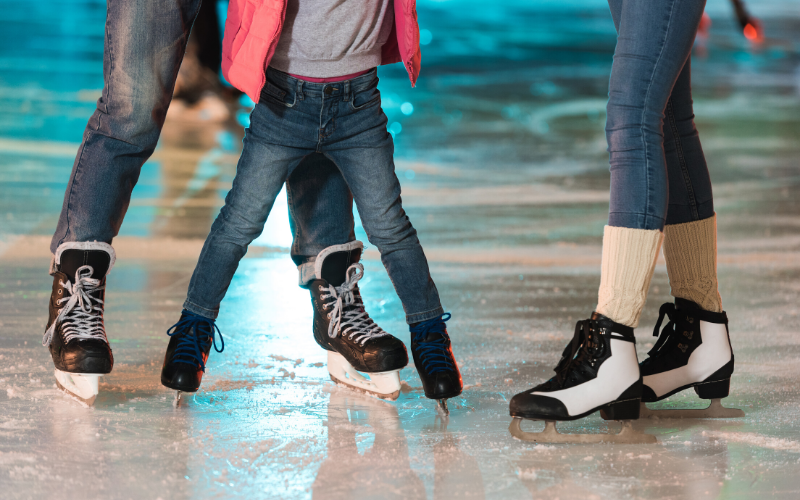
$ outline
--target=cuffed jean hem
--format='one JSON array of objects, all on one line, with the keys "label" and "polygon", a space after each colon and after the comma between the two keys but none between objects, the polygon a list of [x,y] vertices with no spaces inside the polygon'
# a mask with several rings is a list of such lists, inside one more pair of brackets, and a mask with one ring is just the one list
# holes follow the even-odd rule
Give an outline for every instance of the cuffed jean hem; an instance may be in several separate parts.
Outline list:
[{"label": "cuffed jean hem", "polygon": [[608,226],[619,227],[634,229],[655,230],[663,230],[666,221],[662,218],[651,215],[637,213],[619,212],[611,212],[609,215]]},{"label": "cuffed jean hem", "polygon": [[205,317],[212,320],[216,320],[218,316],[219,309],[215,310],[211,310],[194,304],[187,299],[183,305],[183,309],[195,314]]},{"label": "cuffed jean hem", "polygon": [[425,321],[439,317],[444,314],[444,310],[441,305],[435,309],[423,312],[408,315],[406,320],[409,325]]},{"label": "cuffed jean hem", "polygon": [[298,278],[298,285],[302,288],[308,288],[310,282],[316,279],[315,258],[308,261],[301,264],[297,267],[299,275]]}]

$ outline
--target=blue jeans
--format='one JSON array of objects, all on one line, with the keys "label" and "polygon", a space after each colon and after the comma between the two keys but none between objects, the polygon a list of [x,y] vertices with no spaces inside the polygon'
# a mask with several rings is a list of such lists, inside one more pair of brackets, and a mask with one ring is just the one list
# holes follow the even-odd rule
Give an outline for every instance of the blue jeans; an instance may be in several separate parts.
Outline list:
[{"label": "blue jeans", "polygon": [[663,229],[665,224],[676,224],[705,219],[714,215],[711,182],[697,131],[694,124],[691,90],[690,54],[706,0],[608,0],[618,36],[609,87],[606,132],[610,157],[611,187],[609,225],[639,229]]},{"label": "blue jeans", "polygon": [[[175,81],[185,50],[190,28],[199,10],[200,0],[161,1],[157,0],[108,0],[104,58],[104,88],[96,109],[88,123],[70,177],[56,231],[51,242],[51,253],[63,242],[96,241],[110,243],[119,231],[142,166],[155,149],[172,96]],[[295,237],[291,255],[298,265],[314,256],[325,247],[353,241],[352,197],[343,179],[334,165],[321,155],[312,155],[287,183],[291,219]]]},{"label": "blue jeans", "polygon": [[408,324],[429,320],[443,314],[437,290],[430,276],[428,264],[415,231],[401,205],[401,190],[393,162],[394,143],[386,128],[387,119],[382,110],[376,70],[347,81],[324,84],[308,83],[270,68],[260,100],[251,114],[251,122],[244,139],[244,147],[232,188],[207,238],[191,281],[184,308],[202,316],[216,318],[222,300],[240,261],[252,241],[259,236],[282,185],[308,155],[322,154],[338,167],[352,193],[370,242],[378,248],[384,265],[403,305]]}]

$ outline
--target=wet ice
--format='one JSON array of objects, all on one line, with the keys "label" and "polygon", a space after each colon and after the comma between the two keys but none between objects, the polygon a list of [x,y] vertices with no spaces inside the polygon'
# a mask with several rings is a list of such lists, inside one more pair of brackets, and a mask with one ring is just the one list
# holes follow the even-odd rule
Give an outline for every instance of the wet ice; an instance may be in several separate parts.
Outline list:
[{"label": "wet ice", "polygon": [[[731,395],[724,403],[747,412],[741,421],[639,421],[635,426],[658,437],[657,445],[537,445],[515,441],[508,432],[508,398],[549,376],[577,320],[586,316],[596,300],[602,226],[606,220],[608,177],[602,124],[614,33],[604,2],[502,2],[489,15],[478,8],[455,8],[452,2],[419,2],[419,20],[430,33],[419,88],[411,90],[401,68],[381,69],[384,106],[395,131],[398,169],[409,214],[418,229],[446,308],[454,313],[450,327],[467,390],[449,402],[451,418],[440,419],[412,367],[402,370],[403,389],[397,402],[387,403],[336,387],[328,378],[325,353],[312,340],[308,293],[296,287],[296,272],[288,258],[285,208],[273,214],[264,237],[242,262],[218,320],[227,341],[224,354],[212,353],[202,390],[176,408],[158,377],[167,340],[164,331],[177,317],[202,241],[232,179],[242,134],[240,124],[169,120],[154,157],[144,168],[119,239],[114,242],[120,258],[108,281],[107,327],[117,363],[92,407],[84,407],[55,389],[51,361],[41,342],[50,287],[48,246],[78,142],[101,85],[103,2],[85,1],[62,6],[46,3],[11,5],[0,17],[3,44],[0,126],[0,442],[0,487],[7,498],[354,498],[665,498],[798,497],[800,448],[797,418],[800,347],[797,312],[800,236],[797,225],[800,156],[798,14],[793,2],[770,1],[748,6],[765,21],[771,40],[752,51],[733,28],[726,2],[709,2],[713,22],[708,57],[693,64],[698,124],[714,181],[720,233],[720,284],[737,360]],[[409,343],[401,306],[373,248],[367,250],[363,292],[370,314],[389,332]],[[660,304],[670,298],[663,263],[657,269],[637,337],[640,357],[652,346],[651,332]],[[619,427],[596,416],[559,426],[565,432],[602,432]],[[704,404],[691,391],[674,396],[660,406],[699,408]],[[27,9],[37,9],[39,28],[22,23]]]}]

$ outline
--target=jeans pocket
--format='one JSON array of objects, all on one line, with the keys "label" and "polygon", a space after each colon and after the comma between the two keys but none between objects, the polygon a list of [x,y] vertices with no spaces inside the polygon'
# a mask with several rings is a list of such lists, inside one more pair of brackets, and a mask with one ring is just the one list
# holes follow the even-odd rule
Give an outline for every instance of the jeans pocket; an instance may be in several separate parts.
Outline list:
[{"label": "jeans pocket", "polygon": [[356,111],[362,109],[369,107],[375,104],[380,104],[380,93],[376,84],[353,94],[350,104],[351,108]]},{"label": "jeans pocket", "polygon": [[296,93],[281,88],[267,79],[261,95],[269,100],[290,108],[295,106],[296,99]]}]

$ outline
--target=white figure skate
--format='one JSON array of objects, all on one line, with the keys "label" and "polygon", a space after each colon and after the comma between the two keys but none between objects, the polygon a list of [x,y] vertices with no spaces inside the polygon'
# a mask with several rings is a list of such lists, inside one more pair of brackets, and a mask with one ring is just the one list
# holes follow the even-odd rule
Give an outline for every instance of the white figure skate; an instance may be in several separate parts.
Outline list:
[{"label": "white figure skate", "polygon": [[[729,395],[730,380],[734,367],[734,360],[728,332],[728,321],[725,312],[715,313],[702,310],[696,303],[676,297],[675,304],[667,303],[662,305],[654,335],[659,335],[659,329],[665,316],[669,318],[656,343],[640,366],[644,383],[641,413],[641,418],[739,418],[745,416],[741,409],[722,407],[721,400]],[[666,409],[652,410],[646,407],[645,402],[656,402],[692,387],[700,398],[711,400],[710,406],[703,409]]]},{"label": "white figure skate", "polygon": [[[591,318],[577,323],[573,339],[563,352],[562,358],[555,370],[557,376],[530,390],[515,395],[510,402],[510,413],[513,418],[508,431],[515,437],[527,441],[545,443],[591,443],[604,442],[627,443],[656,443],[655,436],[643,433],[632,428],[629,421],[639,418],[642,384],[636,355],[633,329],[617,323],[595,312]],[[587,416],[599,410],[604,420],[618,420],[623,422],[621,432],[617,434],[561,434],[556,431],[555,422],[576,420]],[[534,433],[526,432],[521,429],[521,419],[545,420],[544,432]]]}]

